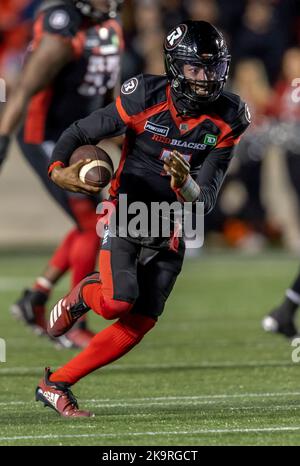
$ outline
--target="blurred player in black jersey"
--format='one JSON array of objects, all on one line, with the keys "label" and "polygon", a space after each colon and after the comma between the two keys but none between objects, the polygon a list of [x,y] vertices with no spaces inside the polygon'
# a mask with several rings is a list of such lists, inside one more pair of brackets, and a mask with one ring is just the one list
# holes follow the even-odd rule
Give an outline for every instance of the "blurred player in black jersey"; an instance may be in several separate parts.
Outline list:
[{"label": "blurred player in black jersey", "polygon": [[[233,150],[249,123],[249,112],[238,96],[222,90],[228,75],[230,58],[223,36],[210,23],[199,21],[187,21],[174,28],[167,36],[164,47],[166,76],[142,75],[134,77],[123,84],[120,95],[115,102],[76,122],[63,133],[54,150],[49,169],[50,176],[58,186],[71,191],[81,191],[81,184],[78,180],[78,166],[68,166],[68,160],[75,149],[84,144],[94,144],[100,139],[125,133],[122,157],[110,188],[110,201],[121,206],[121,195],[127,195],[128,204],[139,201],[150,207],[153,202],[203,202],[205,214],[212,210],[233,155]],[[94,337],[87,348],[64,366],[52,374],[48,367],[36,391],[36,398],[65,416],[90,416],[89,412],[80,410],[69,387],[91,372],[119,358],[132,349],[155,324],[162,313],[167,299],[181,270],[185,247],[184,240],[173,231],[169,238],[127,235],[113,234],[108,223],[102,241],[99,260],[100,274],[96,272],[82,280],[71,292],[56,304],[50,315],[48,331],[51,336],[56,337],[68,331],[80,317],[90,309],[107,320],[117,320]]]},{"label": "blurred player in black jersey", "polygon": [[[21,318],[36,331],[41,334],[45,331],[45,305],[52,288],[67,270],[71,271],[73,286],[94,269],[99,245],[99,239],[96,233],[96,219],[97,191],[87,185],[80,195],[67,193],[50,181],[47,172],[48,164],[55,144],[63,131],[75,120],[86,116],[96,109],[104,106],[113,100],[113,91],[118,79],[120,64],[120,54],[123,46],[122,30],[116,17],[118,5],[122,2],[113,0],[47,0],[41,3],[35,20],[33,38],[25,65],[16,88],[12,91],[0,120],[0,164],[5,159],[10,137],[25,115],[24,123],[18,134],[18,141],[23,154],[49,193],[72,219],[76,226],[65,238],[54,254],[42,275],[38,277],[32,288],[25,291],[20,300],[12,306],[12,313]],[[85,347],[94,334],[86,328],[86,321],[82,321],[68,335],[60,338],[60,344],[67,347],[74,346]]]},{"label": "blurred player in black jersey", "polygon": [[293,282],[290,288],[286,290],[284,299],[280,305],[272,310],[262,321],[262,326],[265,331],[280,334],[288,338],[293,338],[300,335],[295,324],[296,313],[300,305],[300,272]]}]

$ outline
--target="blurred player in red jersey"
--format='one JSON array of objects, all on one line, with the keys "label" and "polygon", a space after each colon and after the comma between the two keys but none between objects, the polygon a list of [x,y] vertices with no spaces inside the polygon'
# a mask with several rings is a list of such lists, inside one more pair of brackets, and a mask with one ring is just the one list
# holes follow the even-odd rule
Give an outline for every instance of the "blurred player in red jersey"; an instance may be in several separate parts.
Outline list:
[{"label": "blurred player in red jersey", "polygon": [[[96,233],[96,207],[98,200],[96,195],[98,191],[88,186],[79,194],[65,192],[49,180],[47,170],[54,146],[61,134],[74,120],[84,117],[97,108],[107,105],[113,98],[113,92],[118,80],[120,64],[120,54],[123,46],[122,31],[116,16],[120,1],[102,0],[79,1],[75,0],[45,0],[41,5],[36,16],[33,39],[22,74],[6,105],[0,120],[0,163],[4,161],[12,134],[25,115],[24,123],[18,134],[18,141],[23,154],[52,197],[74,221],[76,225],[59,246],[41,276],[37,278],[32,288],[25,291],[20,300],[12,306],[13,314],[21,318],[38,333],[45,333],[45,306],[52,288],[67,270],[71,270],[73,286],[94,269],[99,245],[99,239]],[[67,347],[75,346],[82,347],[86,346],[93,334],[86,326],[86,321],[81,321],[76,329],[60,339],[60,344]]]},{"label": "blurred player in red jersey", "polygon": [[32,26],[32,16],[34,8],[36,8],[40,0],[25,0],[21,2],[18,0],[2,0],[1,3],[0,28],[0,75],[6,82],[8,92],[15,79],[15,78],[19,71],[25,48],[29,41],[31,36]]},{"label": "blurred player in red jersey", "polygon": [[[76,148],[88,143],[93,144],[100,139],[116,135],[125,134],[121,161],[112,181],[110,191],[111,200],[118,210],[125,194],[129,206],[141,201],[149,214],[154,203],[172,204],[178,200],[177,207],[189,201],[195,208],[198,201],[204,203],[204,213],[210,212],[213,208],[233,155],[234,148],[250,122],[249,110],[237,95],[223,90],[228,74],[230,58],[224,38],[216,28],[204,21],[186,21],[173,29],[167,36],[164,48],[166,75],[141,75],[133,77],[124,83],[119,97],[104,109],[97,110],[85,119],[76,122],[63,133],[54,150],[49,169],[52,180],[64,189],[75,190],[81,189],[77,168],[68,165],[69,158]],[[167,299],[181,270],[185,249],[185,242],[176,229],[176,224],[169,215],[171,234],[155,236],[148,227],[143,234],[136,235],[136,231],[123,235],[128,225],[117,220],[116,234],[111,232],[111,223],[107,222],[100,249],[99,270],[83,279],[68,295],[59,300],[51,312],[48,327],[48,333],[54,337],[62,335],[70,329],[80,317],[91,309],[105,320],[118,320],[97,334],[85,350],[52,374],[48,367],[36,390],[36,398],[63,416],[90,416],[89,411],[80,411],[70,386],[93,371],[120,358],[140,342],[146,333],[152,329],[163,311]]]}]

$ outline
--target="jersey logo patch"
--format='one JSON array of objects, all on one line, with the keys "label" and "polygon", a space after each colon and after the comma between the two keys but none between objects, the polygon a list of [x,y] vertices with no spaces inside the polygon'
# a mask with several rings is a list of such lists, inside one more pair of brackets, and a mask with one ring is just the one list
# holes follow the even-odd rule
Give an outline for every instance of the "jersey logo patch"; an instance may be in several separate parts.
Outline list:
[{"label": "jersey logo patch", "polygon": [[217,142],[217,136],[211,134],[207,134],[205,135],[204,144],[212,146],[215,146]]},{"label": "jersey logo patch", "polygon": [[65,28],[69,23],[70,21],[70,17],[66,11],[62,10],[56,10],[50,15],[49,19],[49,23],[52,28],[58,30]]},{"label": "jersey logo patch", "polygon": [[166,37],[165,42],[165,46],[166,50],[170,51],[176,48],[185,36],[187,31],[187,26],[184,24],[180,24],[180,25],[172,30],[170,34]]},{"label": "jersey logo patch", "polygon": [[127,81],[122,85],[121,90],[122,93],[127,95],[133,93],[136,89],[138,85],[138,81],[135,77]]},{"label": "jersey logo patch", "polygon": [[162,125],[158,125],[151,122],[147,120],[145,124],[144,129],[150,132],[155,134],[159,134],[165,136],[167,136],[170,128]]}]

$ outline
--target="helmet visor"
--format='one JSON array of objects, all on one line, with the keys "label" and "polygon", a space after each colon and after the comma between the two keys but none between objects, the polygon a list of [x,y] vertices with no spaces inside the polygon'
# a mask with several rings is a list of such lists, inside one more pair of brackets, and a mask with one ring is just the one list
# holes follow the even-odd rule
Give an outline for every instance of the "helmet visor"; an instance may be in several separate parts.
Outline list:
[{"label": "helmet visor", "polygon": [[178,60],[176,62],[176,66],[179,72],[179,74],[189,88],[192,95],[202,98],[209,97],[214,90],[216,85],[225,81],[227,77],[228,67],[228,59],[224,58],[219,60],[214,63],[206,64],[208,63],[201,62]]}]

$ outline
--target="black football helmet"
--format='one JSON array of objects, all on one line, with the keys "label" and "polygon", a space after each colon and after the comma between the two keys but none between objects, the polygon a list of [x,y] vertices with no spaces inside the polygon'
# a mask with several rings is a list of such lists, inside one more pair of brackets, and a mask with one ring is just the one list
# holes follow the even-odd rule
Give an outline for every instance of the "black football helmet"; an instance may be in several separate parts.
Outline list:
[{"label": "black football helmet", "polygon": [[99,10],[94,8],[90,0],[72,0],[76,8],[80,11],[82,15],[86,16],[94,20],[103,20],[116,17],[119,10],[124,0],[110,0],[110,5],[108,13],[104,13]]},{"label": "black football helmet", "polygon": [[221,93],[228,76],[229,68],[231,57],[228,52],[227,46],[223,36],[216,28],[209,23],[204,21],[197,21],[187,20],[171,30],[167,36],[164,43],[164,52],[166,73],[171,85],[172,90],[176,98],[187,110],[196,111],[198,107],[204,103],[215,101]]}]

